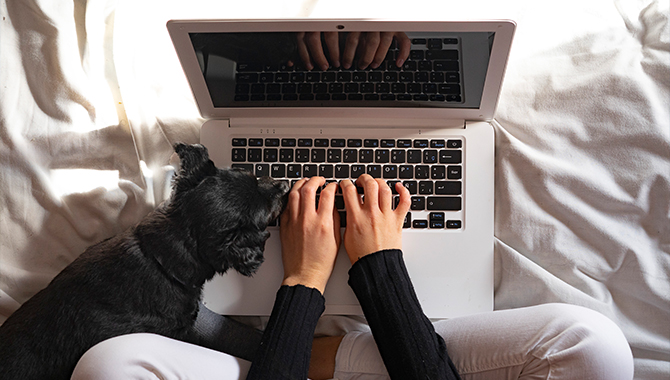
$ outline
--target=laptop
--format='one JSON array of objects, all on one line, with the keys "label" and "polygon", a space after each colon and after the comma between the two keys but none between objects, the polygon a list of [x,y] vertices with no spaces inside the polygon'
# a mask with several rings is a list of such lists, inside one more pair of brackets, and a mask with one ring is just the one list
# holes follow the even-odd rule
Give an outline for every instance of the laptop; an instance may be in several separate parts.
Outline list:
[{"label": "laptop", "polygon": [[[270,176],[293,183],[300,178],[321,175],[331,182],[367,173],[392,185],[399,181],[412,193],[412,205],[403,229],[403,252],[406,266],[425,314],[431,318],[448,318],[493,310],[494,264],[493,248],[494,216],[494,133],[492,123],[515,27],[513,21],[413,22],[379,20],[171,20],[166,25],[202,116],[207,119],[199,136],[217,167],[240,167],[260,176]],[[230,315],[270,315],[283,274],[278,226],[270,226],[271,236],[265,246],[265,262],[252,278],[231,271],[206,283],[203,302],[215,312]],[[326,314],[359,315],[362,311],[347,282],[350,264],[343,246],[325,292]],[[335,203],[346,229],[346,211],[339,196]]]}]

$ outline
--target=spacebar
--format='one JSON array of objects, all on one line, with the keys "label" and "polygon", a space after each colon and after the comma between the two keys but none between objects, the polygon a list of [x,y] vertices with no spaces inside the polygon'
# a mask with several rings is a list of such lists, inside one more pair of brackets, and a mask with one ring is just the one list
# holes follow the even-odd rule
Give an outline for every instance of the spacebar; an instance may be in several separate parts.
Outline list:
[{"label": "spacebar", "polygon": [[461,197],[427,197],[427,201],[426,204],[427,210],[448,211],[456,211],[461,210]]}]

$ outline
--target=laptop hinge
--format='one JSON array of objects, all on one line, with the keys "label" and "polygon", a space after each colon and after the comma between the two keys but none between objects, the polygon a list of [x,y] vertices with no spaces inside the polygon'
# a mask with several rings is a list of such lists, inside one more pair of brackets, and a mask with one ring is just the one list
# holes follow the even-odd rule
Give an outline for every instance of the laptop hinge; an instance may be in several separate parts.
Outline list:
[{"label": "laptop hinge", "polygon": [[306,127],[304,128],[317,127],[358,128],[408,128],[439,129],[449,128],[458,129],[464,129],[466,125],[465,120],[449,119],[410,119],[398,118],[395,119],[375,118],[283,118],[231,118],[229,124],[230,128],[261,127],[284,128]]}]

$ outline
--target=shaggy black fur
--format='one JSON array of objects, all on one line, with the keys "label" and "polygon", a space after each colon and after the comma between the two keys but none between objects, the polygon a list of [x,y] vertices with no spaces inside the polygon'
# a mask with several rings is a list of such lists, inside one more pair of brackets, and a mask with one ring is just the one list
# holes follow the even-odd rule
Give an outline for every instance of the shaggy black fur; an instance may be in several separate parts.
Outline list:
[{"label": "shaggy black fur", "polygon": [[270,233],[265,230],[268,223],[279,215],[286,203],[288,184],[267,178],[257,179],[249,173],[232,169],[217,169],[209,158],[205,147],[198,145],[175,144],[175,149],[181,159],[181,168],[174,180],[172,197],[132,229],[92,246],[54,278],[52,282],[23,305],[0,326],[0,379],[14,380],[33,379],[69,379],[78,360],[92,345],[112,337],[130,333],[148,332],[186,341],[194,341],[194,326],[203,284],[217,273],[223,273],[232,268],[245,275],[253,274],[262,262],[264,245]]}]

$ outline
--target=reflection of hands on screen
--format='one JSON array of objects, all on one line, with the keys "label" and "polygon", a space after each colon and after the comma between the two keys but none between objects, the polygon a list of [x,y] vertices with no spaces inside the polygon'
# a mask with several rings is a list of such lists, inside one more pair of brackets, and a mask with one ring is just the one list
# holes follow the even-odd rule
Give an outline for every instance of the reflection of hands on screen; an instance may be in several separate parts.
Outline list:
[{"label": "reflection of hands on screen", "polygon": [[348,69],[356,62],[358,69],[373,68],[379,67],[384,60],[394,39],[398,43],[399,52],[395,62],[399,68],[409,56],[411,44],[406,34],[402,32],[351,32],[347,34],[343,50],[340,49],[339,32],[323,32],[323,41],[325,45],[325,52],[321,37],[321,32],[298,32],[296,36],[298,45],[298,54],[306,69],[311,70],[315,68],[324,71],[331,67],[341,67]]}]

